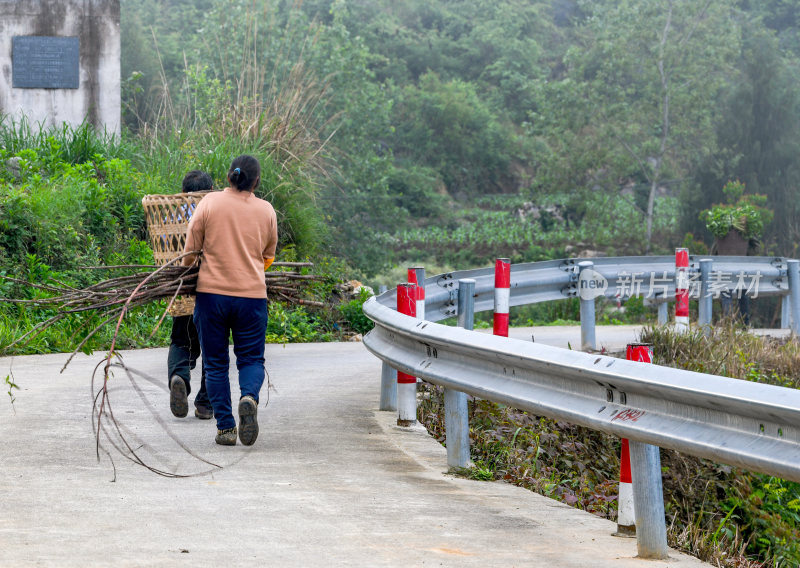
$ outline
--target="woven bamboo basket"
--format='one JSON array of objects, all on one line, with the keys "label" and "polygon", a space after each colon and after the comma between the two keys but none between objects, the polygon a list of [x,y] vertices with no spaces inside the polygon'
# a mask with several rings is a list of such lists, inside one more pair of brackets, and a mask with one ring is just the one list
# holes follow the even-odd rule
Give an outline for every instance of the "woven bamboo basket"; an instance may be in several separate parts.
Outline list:
[{"label": "woven bamboo basket", "polygon": [[[145,195],[142,200],[150,242],[156,264],[160,266],[174,259],[183,253],[186,240],[186,233],[190,217],[200,200],[210,192],[193,192],[167,195]],[[193,314],[195,300],[193,296],[178,296],[170,307],[169,312],[171,316],[184,316]]]}]

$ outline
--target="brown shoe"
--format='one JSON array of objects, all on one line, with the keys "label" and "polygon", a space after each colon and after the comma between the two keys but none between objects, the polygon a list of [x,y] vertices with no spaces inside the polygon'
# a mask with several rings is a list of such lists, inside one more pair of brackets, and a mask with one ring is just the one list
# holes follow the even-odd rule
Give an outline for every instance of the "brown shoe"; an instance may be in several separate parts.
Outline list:
[{"label": "brown shoe", "polygon": [[231,446],[236,445],[237,437],[237,427],[227,429],[223,430],[218,430],[215,440],[217,444],[222,445]]},{"label": "brown shoe", "polygon": [[202,405],[195,405],[195,416],[200,419],[205,420],[213,418],[213,409],[210,407]]},{"label": "brown shoe", "polygon": [[170,409],[173,415],[180,418],[187,416],[188,412],[188,395],[185,381],[179,376],[176,375],[170,378]]},{"label": "brown shoe", "polygon": [[258,436],[259,430],[257,419],[257,404],[255,400],[252,396],[245,396],[240,399],[238,408],[239,418],[239,438],[243,445],[252,445],[256,440]]}]

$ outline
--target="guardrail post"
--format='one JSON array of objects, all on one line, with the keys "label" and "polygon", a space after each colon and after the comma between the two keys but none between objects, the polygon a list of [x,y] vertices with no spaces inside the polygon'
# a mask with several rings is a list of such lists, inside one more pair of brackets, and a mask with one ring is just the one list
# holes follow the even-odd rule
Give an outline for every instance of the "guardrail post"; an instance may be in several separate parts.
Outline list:
[{"label": "guardrail post", "polygon": [[668,549],[666,533],[665,512],[663,498],[662,476],[659,447],[631,440],[629,443],[631,462],[637,537],[638,557],[648,559],[668,559]]},{"label": "guardrail post", "polygon": [[[385,362],[382,362],[381,379],[381,386],[379,410],[384,411],[397,411],[397,401],[396,370]],[[387,285],[379,285],[379,295],[388,291]]]},{"label": "guardrail post", "polygon": [[781,296],[781,310],[780,329],[788,329],[791,325],[791,305],[789,293],[785,295]]},{"label": "guardrail post", "polygon": [[800,260],[790,259],[787,262],[787,270],[789,287],[791,319],[791,325],[792,333],[796,335],[800,335]]},{"label": "guardrail post", "polygon": [[425,270],[423,267],[411,267],[407,269],[408,282],[416,285],[416,318],[425,320]]},{"label": "guardrail post", "polygon": [[[635,502],[632,483],[629,439],[622,438],[621,442],[620,473],[618,496],[618,510],[617,531],[613,536],[630,537],[636,536],[636,519],[634,503]],[[626,346],[626,359],[632,361],[652,363],[652,344],[633,343]]]},{"label": "guardrail post", "polygon": [[381,384],[380,403],[379,410],[384,411],[397,411],[397,371],[383,361],[381,371]]},{"label": "guardrail post", "polygon": [[668,311],[669,307],[668,303],[665,299],[664,301],[658,303],[658,325],[667,325],[669,321]]},{"label": "guardrail post", "polygon": [[613,536],[628,537],[635,537],[636,533],[636,527],[633,488],[632,483],[629,444],[629,439],[622,438],[621,443],[620,466],[618,497],[618,507],[617,532]]},{"label": "guardrail post", "polygon": [[700,296],[698,302],[698,325],[703,329],[703,333],[707,336],[710,335],[711,330],[713,303],[713,299],[709,291],[709,282],[713,263],[713,259],[702,259],[699,261],[700,267]]},{"label": "guardrail post", "polygon": [[[663,496],[662,475],[659,448],[655,446],[630,440],[629,445],[633,490],[633,502],[635,513],[635,531],[637,538],[638,557],[648,559],[668,559],[668,550]],[[652,344],[628,344],[626,351],[626,359],[652,364]]]},{"label": "guardrail post", "polygon": [[585,279],[581,278],[581,274],[586,270],[592,270],[594,265],[592,261],[583,261],[578,264],[579,270],[579,279],[578,283],[580,304],[581,342],[581,349],[585,351],[590,350],[596,350],[595,321],[595,297],[590,290],[582,288],[584,282],[588,282],[593,279]]},{"label": "guardrail post", "polygon": [[675,257],[675,279],[676,293],[675,316],[675,331],[679,333],[684,333],[688,332],[689,326],[689,309],[688,286],[688,278],[689,260],[688,249],[684,248],[676,248]]},{"label": "guardrail post", "polygon": [[[397,371],[397,397],[398,417],[397,424],[400,426],[413,426],[416,422],[416,377],[407,374],[403,372]],[[397,292],[397,309],[400,313],[414,317],[416,314],[416,306],[417,288],[416,284],[407,283],[398,285]]]},{"label": "guardrail post", "polygon": [[493,335],[499,336],[508,337],[509,325],[510,285],[510,260],[505,258],[498,258],[495,263],[494,296]]},{"label": "guardrail post", "polygon": [[[469,423],[467,397],[466,393],[452,389],[444,388],[446,445],[448,466],[452,468],[466,468],[470,465]],[[472,279],[460,279],[458,291],[458,326],[471,331],[474,327],[474,298],[476,281]]]}]

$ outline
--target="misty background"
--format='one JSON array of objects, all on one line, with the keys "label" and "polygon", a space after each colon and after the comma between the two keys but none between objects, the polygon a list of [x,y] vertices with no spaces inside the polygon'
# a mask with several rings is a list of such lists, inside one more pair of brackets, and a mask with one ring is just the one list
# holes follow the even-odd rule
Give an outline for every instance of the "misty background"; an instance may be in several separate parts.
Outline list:
[{"label": "misty background", "polygon": [[132,132],[180,123],[190,129],[256,101],[278,113],[295,112],[292,118],[316,140],[310,173],[314,190],[304,193],[327,231],[323,244],[369,276],[406,261],[461,267],[483,264],[500,255],[517,262],[575,255],[664,253],[685,243],[692,253],[704,253],[713,240],[698,217],[702,210],[724,199],[721,188],[729,180],[742,180],[748,193],[764,193],[775,218],[765,229],[762,253],[796,256],[800,222],[798,199],[798,53],[797,2],[673,1],[470,0],[342,1],[122,0],[122,58],[125,124]]}]

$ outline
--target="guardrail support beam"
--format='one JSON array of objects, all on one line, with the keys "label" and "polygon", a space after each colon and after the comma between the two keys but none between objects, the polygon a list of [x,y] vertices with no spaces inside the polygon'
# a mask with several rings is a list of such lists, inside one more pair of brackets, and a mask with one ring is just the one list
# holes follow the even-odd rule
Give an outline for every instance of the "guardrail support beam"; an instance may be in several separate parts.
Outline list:
[{"label": "guardrail support beam", "polygon": [[787,262],[787,268],[788,280],[790,292],[789,293],[791,310],[791,327],[793,335],[800,335],[800,260],[790,259]]},{"label": "guardrail support beam", "polygon": [[669,321],[669,305],[667,301],[663,301],[658,303],[658,325],[667,325]]},{"label": "guardrail support beam", "polygon": [[787,295],[781,296],[781,311],[780,328],[785,329],[790,328],[791,324],[791,306],[790,297],[787,293]]},{"label": "guardrail support beam", "polygon": [[[452,468],[466,468],[470,465],[469,421],[467,398],[466,393],[445,387],[444,392],[446,445],[448,466]],[[458,326],[468,330],[474,330],[474,298],[476,281],[472,279],[460,279],[458,291]]]},{"label": "guardrail support beam", "polygon": [[386,362],[382,362],[380,404],[379,409],[382,411],[397,411],[397,371],[390,366]]},{"label": "guardrail support beam", "polygon": [[[380,403],[379,410],[384,411],[397,411],[397,401],[396,370],[383,361],[381,373],[381,384]],[[385,293],[388,289],[387,285],[379,285],[379,294]]]},{"label": "guardrail support beam", "polygon": [[[617,531],[613,536],[628,537],[636,537],[636,517],[633,485],[631,471],[631,461],[628,439],[623,438],[621,442],[620,471],[618,497],[618,508]],[[647,363],[652,363],[653,353],[651,344],[634,343],[626,345],[626,360]]]},{"label": "guardrail support beam", "polygon": [[580,309],[581,339],[581,350],[586,351],[592,351],[596,350],[596,340],[595,327],[596,323],[594,295],[590,294],[588,290],[582,294],[581,284],[587,279],[581,279],[580,274],[584,271],[593,269],[594,263],[590,261],[583,261],[578,264],[579,270],[579,287]]},{"label": "guardrail support beam", "polygon": [[668,559],[668,550],[663,495],[662,476],[659,447],[631,440],[629,444],[631,464],[636,522],[638,557],[648,559]]},{"label": "guardrail support beam", "polygon": [[700,267],[700,296],[698,300],[698,324],[701,328],[706,336],[710,335],[711,330],[713,303],[713,299],[709,291],[709,284],[713,263],[713,259],[702,259],[699,261]]}]

